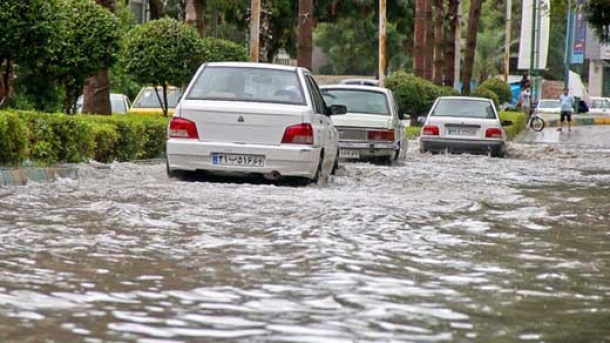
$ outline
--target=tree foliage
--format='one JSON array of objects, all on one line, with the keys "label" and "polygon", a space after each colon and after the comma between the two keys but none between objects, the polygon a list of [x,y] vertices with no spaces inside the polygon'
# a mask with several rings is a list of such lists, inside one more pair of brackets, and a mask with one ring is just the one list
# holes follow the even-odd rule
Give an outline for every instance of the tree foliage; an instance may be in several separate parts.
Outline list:
[{"label": "tree foliage", "polygon": [[244,46],[236,44],[236,43],[226,40],[208,37],[203,39],[203,45],[201,62],[232,61],[249,61],[249,56],[248,52]]},{"label": "tree foliage", "polygon": [[[364,19],[358,18],[343,18],[333,23],[325,23],[319,24],[314,37],[315,42],[330,58],[333,73],[338,74],[371,75],[375,75],[378,67],[378,34],[376,17],[372,15]],[[391,70],[398,69],[403,66],[402,44],[404,36],[399,34],[394,24],[388,22],[386,41],[388,66]]]},{"label": "tree foliage", "polygon": [[50,75],[52,76],[65,87],[66,95],[64,103],[64,110],[69,113],[82,89],[85,79],[95,74],[100,70],[111,67],[117,59],[117,52],[120,47],[120,33],[117,18],[111,13],[91,0],[58,0],[53,19],[57,29],[45,46],[47,53],[40,61],[41,65],[46,65]]},{"label": "tree foliage", "polygon": [[591,25],[600,41],[608,43],[610,40],[610,2],[606,0],[590,0],[584,5],[584,9],[586,13],[586,18],[589,24]]},{"label": "tree foliage", "polygon": [[166,18],[158,20],[154,20],[135,27],[125,36],[123,54],[126,72],[132,75],[136,81],[145,84],[150,84],[156,87],[160,85],[163,89],[163,98],[161,104],[165,115],[167,115],[167,87],[171,85],[180,86],[190,80],[200,63],[203,52],[203,46],[202,41],[194,27],[186,25],[173,19]]}]

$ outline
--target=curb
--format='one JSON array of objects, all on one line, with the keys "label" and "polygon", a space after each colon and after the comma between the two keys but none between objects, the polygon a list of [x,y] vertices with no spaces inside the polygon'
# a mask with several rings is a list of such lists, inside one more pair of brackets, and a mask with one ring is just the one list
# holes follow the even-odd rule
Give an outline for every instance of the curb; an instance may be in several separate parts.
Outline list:
[{"label": "curb", "polygon": [[[573,126],[580,126],[603,125],[610,125],[610,117],[598,117],[594,118],[573,118],[572,123]],[[559,126],[560,121],[556,119],[548,120],[547,123],[549,127],[555,127]]]},{"label": "curb", "polygon": [[0,169],[0,185],[25,185],[29,182],[44,183],[54,182],[55,181],[62,178],[67,178],[75,180],[78,178],[78,172],[76,168],[29,168],[25,169]]}]

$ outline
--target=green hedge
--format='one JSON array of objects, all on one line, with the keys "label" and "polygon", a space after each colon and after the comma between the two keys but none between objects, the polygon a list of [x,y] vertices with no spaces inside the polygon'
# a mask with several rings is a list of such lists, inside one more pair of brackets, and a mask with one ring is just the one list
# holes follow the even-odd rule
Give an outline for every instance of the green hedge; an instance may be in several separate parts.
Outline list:
[{"label": "green hedge", "polygon": [[0,165],[15,166],[29,160],[42,165],[52,165],[58,163],[76,163],[93,160],[101,162],[126,161],[161,157],[165,149],[166,129],[169,118],[160,116],[138,116],[124,115],[106,116],[53,114],[10,110],[12,111],[0,111]]}]

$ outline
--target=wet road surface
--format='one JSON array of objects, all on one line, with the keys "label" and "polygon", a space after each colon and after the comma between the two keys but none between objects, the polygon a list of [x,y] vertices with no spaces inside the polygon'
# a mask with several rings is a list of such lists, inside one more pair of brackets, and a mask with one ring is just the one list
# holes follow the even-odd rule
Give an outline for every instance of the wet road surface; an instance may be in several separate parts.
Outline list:
[{"label": "wet road surface", "polygon": [[345,164],[327,186],[290,187],[261,184],[182,182],[167,179],[163,165],[112,164],[104,170],[82,165],[79,180],[0,188],[0,341],[7,342],[505,342],[610,342],[610,146],[606,145],[607,128],[576,129],[572,134],[583,139],[563,140],[552,129],[510,146],[508,159],[497,159],[484,156],[419,154],[414,141],[407,161],[394,167],[357,163]]}]

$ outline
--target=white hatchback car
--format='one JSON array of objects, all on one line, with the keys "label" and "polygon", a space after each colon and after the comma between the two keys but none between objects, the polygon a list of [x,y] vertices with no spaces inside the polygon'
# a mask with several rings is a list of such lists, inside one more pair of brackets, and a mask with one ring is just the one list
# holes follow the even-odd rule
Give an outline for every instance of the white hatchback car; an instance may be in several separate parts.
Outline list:
[{"label": "white hatchback car", "polygon": [[391,164],[397,160],[405,158],[408,145],[405,129],[407,125],[405,118],[399,114],[398,106],[390,89],[371,86],[342,85],[330,85],[320,87],[327,104],[339,104],[347,106],[347,115],[334,117],[332,119],[339,132],[340,157],[344,159],[377,161]]},{"label": "white hatchback car", "polygon": [[512,125],[512,121],[501,121],[495,107],[494,102],[486,98],[458,96],[444,96],[436,99],[425,120],[420,137],[420,152],[451,152],[484,153],[496,157],[503,157],[506,152],[506,134],[502,126]]},{"label": "white hatchback car", "polygon": [[179,176],[187,172],[203,172],[238,175],[259,174],[270,180],[279,180],[285,177],[295,177],[308,182],[314,182],[336,170],[338,163],[338,131],[333,125],[330,115],[346,113],[345,106],[335,105],[328,108],[320,91],[310,72],[303,68],[271,64],[240,62],[218,62],[203,64],[192,79],[176,109],[168,128],[167,157],[167,171],[169,176]]},{"label": "white hatchback car", "polygon": [[559,115],[561,111],[561,105],[559,100],[557,99],[542,99],[540,100],[539,100],[536,106],[535,111],[537,114],[555,114]]}]

